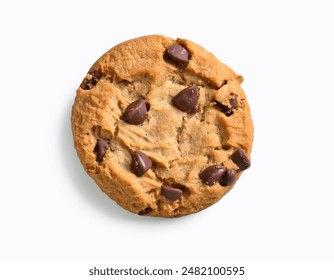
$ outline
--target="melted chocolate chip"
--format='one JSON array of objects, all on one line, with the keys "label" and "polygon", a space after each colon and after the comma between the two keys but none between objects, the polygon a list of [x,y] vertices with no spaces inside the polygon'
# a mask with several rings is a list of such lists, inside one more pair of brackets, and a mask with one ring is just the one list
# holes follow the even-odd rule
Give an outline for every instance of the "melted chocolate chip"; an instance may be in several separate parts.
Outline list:
[{"label": "melted chocolate chip", "polygon": [[222,176],[219,182],[222,186],[230,186],[234,184],[237,178],[237,172],[235,170],[229,169],[231,170],[226,170],[224,174]]},{"label": "melted chocolate chip", "polygon": [[240,171],[242,171],[250,167],[251,164],[250,161],[243,150],[239,148],[236,151],[235,150],[231,156],[232,161],[239,167]]},{"label": "melted chocolate chip", "polygon": [[175,44],[177,45],[173,45],[167,48],[164,55],[165,59],[170,61],[174,63],[178,66],[185,67],[187,64],[189,60],[189,54],[187,50],[181,45],[179,44]]},{"label": "melted chocolate chip", "polygon": [[103,158],[106,153],[107,150],[109,146],[110,142],[109,140],[99,139],[97,139],[97,142],[94,149],[94,153],[96,154],[96,159],[100,164],[103,160]]},{"label": "melted chocolate chip", "polygon": [[200,174],[200,177],[203,183],[210,186],[214,184],[220,180],[225,171],[225,167],[221,165],[212,165],[208,167]]},{"label": "melted chocolate chip", "polygon": [[132,162],[131,164],[132,172],[138,176],[143,176],[152,166],[152,161],[143,153],[139,151],[137,151],[132,154]]},{"label": "melted chocolate chip", "polygon": [[144,209],[139,212],[138,215],[142,215],[140,216],[145,215],[146,215],[152,212],[152,208],[150,207],[148,207]]},{"label": "melted chocolate chip", "polygon": [[194,113],[197,109],[198,102],[199,98],[199,91],[196,85],[192,85],[184,89],[175,96],[172,100],[173,105],[175,106],[182,111],[189,113]]},{"label": "melted chocolate chip", "polygon": [[180,189],[172,187],[168,185],[163,185],[161,188],[161,194],[167,198],[168,199],[172,201],[174,201],[178,199],[183,195],[183,191]]},{"label": "melted chocolate chip", "polygon": [[144,122],[147,116],[147,106],[144,100],[142,98],[131,103],[126,109],[122,117],[122,118],[126,123],[136,125],[140,124]]}]

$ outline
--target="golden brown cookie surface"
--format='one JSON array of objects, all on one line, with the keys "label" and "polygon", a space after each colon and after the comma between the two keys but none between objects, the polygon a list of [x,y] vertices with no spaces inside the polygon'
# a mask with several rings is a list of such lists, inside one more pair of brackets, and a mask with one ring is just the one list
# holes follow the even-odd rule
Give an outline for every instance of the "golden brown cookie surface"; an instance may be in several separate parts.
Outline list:
[{"label": "golden brown cookie surface", "polygon": [[205,49],[190,41],[182,39],[175,40],[157,35],[151,35],[134,39],[121,43],[104,54],[91,68],[78,89],[72,112],[72,125],[75,147],[81,162],[87,172],[107,195],[124,208],[137,214],[170,217],[178,216],[197,212],[213,204],[223,197],[233,186],[243,171],[250,166],[250,156],[253,138],[253,127],[249,106],[244,93],[240,86],[242,78]]}]

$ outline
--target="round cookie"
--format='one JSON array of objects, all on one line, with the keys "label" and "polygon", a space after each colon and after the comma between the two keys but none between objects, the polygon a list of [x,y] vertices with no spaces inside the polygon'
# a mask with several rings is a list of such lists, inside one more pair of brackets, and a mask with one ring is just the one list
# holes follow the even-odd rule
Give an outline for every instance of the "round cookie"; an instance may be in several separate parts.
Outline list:
[{"label": "round cookie", "polygon": [[72,110],[72,128],[75,147],[81,162],[86,171],[107,195],[125,209],[137,214],[166,217],[173,217],[194,213],[206,208],[220,200],[233,186],[243,171],[250,166],[250,156],[253,138],[253,125],[246,97],[240,85],[243,79],[204,48],[188,40],[182,39],[173,39],[158,35],[152,35],[133,39],[115,46],[95,62],[80,85]]}]

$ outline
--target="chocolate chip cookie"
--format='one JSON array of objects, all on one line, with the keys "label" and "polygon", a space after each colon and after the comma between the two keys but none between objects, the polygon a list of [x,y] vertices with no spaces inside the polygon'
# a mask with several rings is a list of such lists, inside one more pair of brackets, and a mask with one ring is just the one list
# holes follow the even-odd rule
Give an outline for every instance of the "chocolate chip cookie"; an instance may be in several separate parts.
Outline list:
[{"label": "chocolate chip cookie", "polygon": [[124,208],[136,214],[166,217],[173,217],[194,213],[206,208],[220,200],[234,185],[244,170],[250,167],[250,156],[253,138],[253,125],[246,97],[240,85],[244,79],[202,47],[188,40],[182,39],[173,39],[157,35],[153,35],[133,39],[117,45],[100,57],[89,70],[78,89],[72,111],[72,127],[75,147],[81,162],[86,171],[106,194]]}]

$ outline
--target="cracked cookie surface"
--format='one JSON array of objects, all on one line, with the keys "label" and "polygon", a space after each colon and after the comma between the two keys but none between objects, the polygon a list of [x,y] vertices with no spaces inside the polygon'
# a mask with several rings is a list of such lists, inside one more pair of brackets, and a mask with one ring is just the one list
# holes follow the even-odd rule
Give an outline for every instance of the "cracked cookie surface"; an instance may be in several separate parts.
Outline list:
[{"label": "cracked cookie surface", "polygon": [[137,214],[167,217],[173,217],[194,213],[206,208],[219,200],[232,188],[243,171],[250,166],[250,156],[253,138],[253,127],[248,102],[240,84],[244,79],[199,45],[184,39],[173,39],[158,35],[152,35],[129,40],[114,47],[95,62],[80,85],[72,110],[72,128],[75,147],[81,162],[87,172],[107,195],[125,209]]}]

